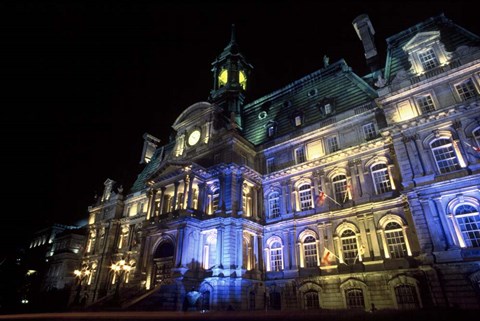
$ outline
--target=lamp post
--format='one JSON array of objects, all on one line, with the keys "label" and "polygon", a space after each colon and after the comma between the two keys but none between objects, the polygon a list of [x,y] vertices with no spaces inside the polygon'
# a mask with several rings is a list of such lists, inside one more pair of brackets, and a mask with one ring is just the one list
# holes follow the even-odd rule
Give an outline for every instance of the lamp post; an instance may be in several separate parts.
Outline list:
[{"label": "lamp post", "polygon": [[128,264],[125,259],[122,259],[117,262],[112,264],[111,267],[110,267],[114,274],[114,281],[116,282],[116,286],[114,296],[114,301],[118,303],[120,299],[120,285],[122,281],[123,278],[125,278],[125,275],[129,273],[133,267],[133,263],[131,260]]},{"label": "lamp post", "polygon": [[78,305],[80,302],[80,295],[82,288],[82,284],[85,278],[89,276],[91,273],[87,266],[83,266],[81,270],[74,270],[74,274],[76,278],[77,276],[77,287],[76,291],[77,291],[75,296],[74,303]]}]

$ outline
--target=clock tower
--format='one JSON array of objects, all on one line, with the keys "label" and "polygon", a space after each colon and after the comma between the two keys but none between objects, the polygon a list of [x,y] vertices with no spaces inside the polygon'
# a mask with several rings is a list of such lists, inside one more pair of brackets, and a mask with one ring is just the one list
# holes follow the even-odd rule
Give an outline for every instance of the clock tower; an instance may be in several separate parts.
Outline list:
[{"label": "clock tower", "polygon": [[223,109],[227,118],[233,117],[239,128],[242,128],[242,110],[245,97],[245,92],[247,88],[247,83],[250,73],[253,68],[246,60],[244,56],[239,51],[238,45],[235,38],[235,27],[233,24],[230,42],[223,51],[212,64],[212,70],[214,78],[213,88],[210,94],[210,101]]}]

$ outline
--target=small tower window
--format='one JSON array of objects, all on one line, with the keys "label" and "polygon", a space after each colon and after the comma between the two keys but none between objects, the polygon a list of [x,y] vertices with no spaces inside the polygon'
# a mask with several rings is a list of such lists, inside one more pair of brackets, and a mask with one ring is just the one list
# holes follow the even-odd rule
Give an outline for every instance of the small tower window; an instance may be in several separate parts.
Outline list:
[{"label": "small tower window", "polygon": [[228,70],[224,69],[223,68],[221,72],[220,72],[218,77],[219,87],[222,87],[226,85],[228,81]]},{"label": "small tower window", "polygon": [[433,49],[429,48],[419,53],[419,58],[425,72],[426,71],[432,69],[438,66],[438,60]]}]

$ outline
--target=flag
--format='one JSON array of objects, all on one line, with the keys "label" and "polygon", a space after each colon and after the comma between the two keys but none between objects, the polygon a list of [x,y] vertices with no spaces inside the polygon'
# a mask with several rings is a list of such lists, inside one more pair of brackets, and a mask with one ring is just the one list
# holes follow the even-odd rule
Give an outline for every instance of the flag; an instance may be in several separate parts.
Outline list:
[{"label": "flag", "polygon": [[323,257],[322,255],[321,263],[324,265],[330,265],[331,263],[330,261],[332,256],[335,257],[336,257],[332,252],[325,247],[324,250]]},{"label": "flag", "polygon": [[321,191],[316,198],[316,205],[319,206],[323,205],[324,203],[325,197],[325,193],[322,191]]},{"label": "flag", "polygon": [[466,142],[463,143],[468,146],[473,152],[473,155],[472,153],[468,153],[471,155],[477,158],[480,158],[480,147],[474,146]]},{"label": "flag", "polygon": [[343,203],[344,203],[348,200],[346,199],[349,199],[349,194],[351,191],[351,185],[349,184],[347,184],[344,197]]},{"label": "flag", "polygon": [[360,256],[365,254],[365,245],[362,244],[359,248],[357,254],[355,258],[354,263],[355,264],[357,259],[360,259]]}]

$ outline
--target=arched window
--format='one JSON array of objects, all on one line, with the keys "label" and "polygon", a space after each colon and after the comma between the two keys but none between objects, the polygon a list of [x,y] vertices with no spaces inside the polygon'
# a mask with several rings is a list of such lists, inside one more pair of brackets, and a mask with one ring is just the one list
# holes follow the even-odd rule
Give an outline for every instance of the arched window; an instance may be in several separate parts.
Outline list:
[{"label": "arched window", "polygon": [[348,200],[347,181],[347,177],[344,175],[338,175],[334,177],[333,178],[332,180],[335,199],[338,203],[342,204],[346,202]]},{"label": "arched window", "polygon": [[299,186],[298,190],[299,190],[300,210],[302,211],[307,210],[313,208],[312,197],[311,185],[307,183]]},{"label": "arched window", "polygon": [[410,285],[403,284],[399,285],[394,288],[397,304],[399,309],[414,309],[419,308],[419,302],[415,286],[411,285]]},{"label": "arched window", "polygon": [[402,227],[398,223],[394,222],[388,222],[385,227],[385,236],[389,252],[391,258],[400,258],[405,256],[407,252],[405,240]]},{"label": "arched window", "polygon": [[276,241],[274,242],[273,242],[270,248],[270,255],[271,271],[281,271],[283,268],[283,254],[282,245],[280,242]]},{"label": "arched window", "polygon": [[274,191],[275,192],[270,193],[268,198],[268,202],[269,218],[275,218],[280,216],[280,196],[278,192]]},{"label": "arched window", "polygon": [[350,309],[354,309],[358,308],[365,309],[365,303],[362,289],[358,288],[350,288],[345,290],[346,306]]},{"label": "arched window", "polygon": [[216,230],[214,231],[210,231],[205,237],[205,241],[203,251],[203,267],[206,271],[207,270],[213,267],[216,263],[216,259],[217,255],[216,254],[217,234]]},{"label": "arched window", "polygon": [[371,171],[372,177],[374,183],[376,194],[380,194],[388,192],[392,190],[391,183],[388,171],[388,168],[386,164],[382,163],[380,164],[376,164],[371,167]]},{"label": "arched window", "polygon": [[309,291],[304,294],[304,307],[306,310],[310,310],[314,309],[316,310],[320,309],[318,292],[314,291]]},{"label": "arched window", "polygon": [[343,257],[345,262],[346,263],[350,264],[355,262],[357,258],[358,252],[357,242],[356,235],[354,231],[350,229],[346,229],[341,235],[341,240]]},{"label": "arched window", "polygon": [[439,138],[430,143],[430,146],[438,169],[440,173],[446,173],[454,171],[460,169],[460,167],[456,152],[455,151],[452,140],[448,138]]},{"label": "arched window", "polygon": [[464,243],[468,247],[480,247],[480,218],[478,209],[473,206],[469,204],[461,204],[455,208],[455,218],[461,231]]},{"label": "arched window", "polygon": [[304,239],[303,244],[304,248],[305,266],[308,268],[313,267],[317,267],[318,263],[317,258],[317,249],[316,240],[313,236],[308,236]]}]

